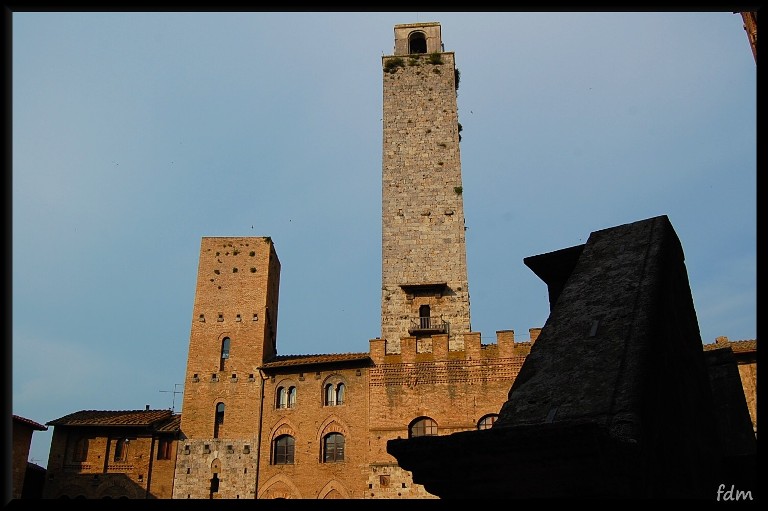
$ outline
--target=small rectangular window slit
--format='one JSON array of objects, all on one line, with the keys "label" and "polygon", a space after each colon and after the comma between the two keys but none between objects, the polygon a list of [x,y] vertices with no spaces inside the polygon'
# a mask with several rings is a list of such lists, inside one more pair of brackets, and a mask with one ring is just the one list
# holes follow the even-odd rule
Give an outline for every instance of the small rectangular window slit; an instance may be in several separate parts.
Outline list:
[{"label": "small rectangular window slit", "polygon": [[598,329],[599,322],[600,321],[597,320],[593,321],[589,334],[589,337],[595,337]]}]

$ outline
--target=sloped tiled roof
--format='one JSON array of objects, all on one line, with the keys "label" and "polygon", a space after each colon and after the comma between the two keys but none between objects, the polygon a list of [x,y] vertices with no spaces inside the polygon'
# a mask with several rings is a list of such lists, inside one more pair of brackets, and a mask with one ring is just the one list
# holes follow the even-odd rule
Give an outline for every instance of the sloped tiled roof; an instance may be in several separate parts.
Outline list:
[{"label": "sloped tiled roof", "polygon": [[709,351],[723,348],[730,347],[734,353],[740,353],[755,352],[756,350],[757,340],[740,340],[738,341],[733,341],[719,342],[703,345],[704,351]]},{"label": "sloped tiled roof", "polygon": [[171,419],[173,412],[170,410],[142,410],[112,411],[82,410],[46,423],[47,425],[60,426],[129,426],[146,427],[155,425]]},{"label": "sloped tiled roof", "polygon": [[164,422],[159,423],[154,426],[154,430],[157,432],[162,432],[175,433],[180,431],[181,414],[175,414]]},{"label": "sloped tiled roof", "polygon": [[345,353],[343,354],[329,354],[307,355],[291,355],[277,356],[262,366],[262,369],[270,369],[282,367],[289,367],[333,363],[359,361],[369,361],[370,357],[369,353]]},{"label": "sloped tiled roof", "polygon": [[47,426],[43,425],[31,420],[17,415],[13,415],[13,420],[19,422],[23,423],[27,425],[36,430],[42,431],[46,431],[48,429]]}]

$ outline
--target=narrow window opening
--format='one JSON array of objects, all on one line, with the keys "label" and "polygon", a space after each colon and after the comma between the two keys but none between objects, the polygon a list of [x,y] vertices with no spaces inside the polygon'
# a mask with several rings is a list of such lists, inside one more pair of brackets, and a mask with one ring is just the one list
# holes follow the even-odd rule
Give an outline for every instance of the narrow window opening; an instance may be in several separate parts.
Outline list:
[{"label": "narrow window opening", "polygon": [[225,407],[224,403],[218,403],[216,406],[215,420],[214,429],[214,438],[219,438],[220,431],[224,423],[224,417]]},{"label": "narrow window opening", "polygon": [[430,329],[430,316],[431,312],[430,310],[430,306],[426,304],[419,306],[420,327],[423,329]]},{"label": "narrow window opening", "polygon": [[127,460],[127,450],[129,442],[128,438],[118,438],[115,443],[115,448],[114,452],[113,461],[117,462],[121,462]]},{"label": "narrow window opening", "polygon": [[423,32],[413,32],[409,37],[409,54],[423,54],[427,52],[427,44],[425,36]]},{"label": "narrow window opening", "polygon": [[220,366],[220,371],[225,371],[225,361],[229,358],[230,354],[230,347],[231,341],[229,337],[224,337],[222,341],[221,347]]},{"label": "narrow window opening", "polygon": [[159,438],[158,443],[157,460],[167,460],[171,459],[171,451],[172,443],[169,438]]},{"label": "narrow window opening", "polygon": [[293,387],[293,386],[289,388],[288,395],[288,408],[294,408],[296,403],[296,387]]}]

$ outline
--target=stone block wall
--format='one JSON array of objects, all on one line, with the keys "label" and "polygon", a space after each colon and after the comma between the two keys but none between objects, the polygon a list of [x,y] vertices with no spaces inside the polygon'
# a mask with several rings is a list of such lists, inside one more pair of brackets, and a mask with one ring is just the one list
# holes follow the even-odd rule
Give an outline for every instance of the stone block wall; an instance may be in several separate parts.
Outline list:
[{"label": "stone block wall", "polygon": [[[449,323],[450,342],[453,349],[461,349],[461,334],[470,331],[469,294],[466,264],[465,227],[464,220],[454,53],[439,53],[439,62],[430,55],[409,55],[384,57],[382,204],[382,338],[388,339],[387,352],[398,352],[401,338],[408,335],[408,329],[419,315],[419,306],[429,305],[433,316],[442,318]],[[410,294],[400,286],[422,283],[445,283],[438,293]]]},{"label": "stone block wall", "polygon": [[[255,439],[231,438],[205,438],[180,440],[176,466],[176,477],[174,482],[173,499],[253,499],[255,495],[257,456]],[[218,488],[212,487],[214,476],[218,481]]]}]

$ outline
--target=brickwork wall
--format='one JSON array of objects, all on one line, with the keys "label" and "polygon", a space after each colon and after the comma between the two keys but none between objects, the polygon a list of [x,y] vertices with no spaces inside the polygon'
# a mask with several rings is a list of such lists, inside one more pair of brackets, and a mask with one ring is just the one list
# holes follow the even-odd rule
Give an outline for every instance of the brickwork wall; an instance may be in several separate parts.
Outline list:
[{"label": "brickwork wall", "polygon": [[[430,305],[432,317],[442,317],[449,322],[451,349],[461,349],[461,334],[470,331],[470,319],[465,240],[456,86],[453,53],[440,53],[441,64],[430,63],[430,54],[383,58],[382,268],[382,338],[387,340],[387,352],[398,353],[401,338],[409,335],[408,328],[419,315],[419,305]],[[447,286],[440,296],[431,293],[409,299],[401,284],[416,284],[446,281]],[[404,62],[401,67],[392,67],[393,58]]]},{"label": "brickwork wall", "polygon": [[[73,498],[82,495],[88,498],[102,498],[106,496],[117,498],[124,496],[133,499],[147,498],[148,489],[150,498],[167,499],[172,498],[176,446],[174,441],[171,458],[167,460],[157,460],[157,439],[147,435],[141,436],[130,430],[109,429],[112,435],[111,440],[104,427],[96,435],[83,429],[55,427],[52,439],[43,498],[57,498],[63,495]],[[88,436],[88,452],[84,462],[73,461],[73,451],[77,438]],[[130,439],[125,459],[120,461],[114,461],[114,442],[118,436],[125,436]]]},{"label": "brickwork wall", "polygon": [[[402,353],[397,355],[384,354],[383,340],[371,340],[371,351],[375,366],[370,373],[370,461],[375,464],[397,463],[386,451],[386,442],[391,439],[408,437],[408,428],[412,421],[420,417],[429,417],[438,424],[438,434],[444,435],[476,428],[479,420],[487,414],[498,414],[507,399],[509,390],[530,350],[530,343],[515,343],[513,331],[501,331],[497,333],[498,344],[481,345],[479,333],[464,334],[465,350],[453,351],[448,349],[447,335],[433,336],[432,341],[433,351],[429,353],[418,353],[415,338],[403,338]],[[398,484],[410,484],[410,481],[393,481]]]},{"label": "brickwork wall", "polygon": [[179,444],[177,439],[173,439],[171,446],[170,459],[158,459],[157,456],[158,441],[156,437],[155,446],[152,455],[153,455],[152,466],[150,475],[151,479],[148,483],[151,495],[155,498],[164,499],[172,499],[174,483],[176,462]]},{"label": "brickwork wall", "polygon": [[[196,291],[190,337],[181,428],[185,438],[182,450],[178,455],[177,473],[173,491],[174,498],[255,498],[257,439],[260,421],[261,378],[258,368],[276,353],[276,334],[280,265],[271,239],[263,237],[204,237],[201,242]],[[215,468],[219,482],[219,490],[211,494],[211,479]],[[222,344],[225,337],[230,339],[228,358],[222,357]],[[224,405],[223,420],[217,421],[217,407],[220,403]]]},{"label": "brickwork wall", "polygon": [[[307,368],[286,372],[273,372],[265,382],[265,392],[261,465],[259,476],[259,498],[303,498],[314,499],[327,497],[348,498],[364,498],[364,483],[367,479],[368,463],[368,366],[351,367],[327,366],[320,368]],[[271,458],[271,445],[277,436],[286,433],[295,437],[294,464],[275,465]],[[323,438],[332,431],[344,435],[344,461],[323,462]],[[343,404],[330,406],[324,405],[324,388],[327,383],[335,384],[344,383],[345,395]],[[279,386],[296,387],[296,402],[293,408],[276,408],[276,393]]]},{"label": "brickwork wall", "polygon": [[[214,425],[217,403],[225,403],[224,423],[219,426],[218,438],[253,438],[258,417],[258,401],[260,393],[257,370],[266,357],[271,357],[274,353],[277,313],[277,292],[279,284],[279,263],[270,240],[266,238],[219,238],[207,237],[202,239],[196,291],[189,346],[181,427],[186,438],[214,438]],[[222,343],[225,336],[231,340],[229,355],[222,366]]]}]

